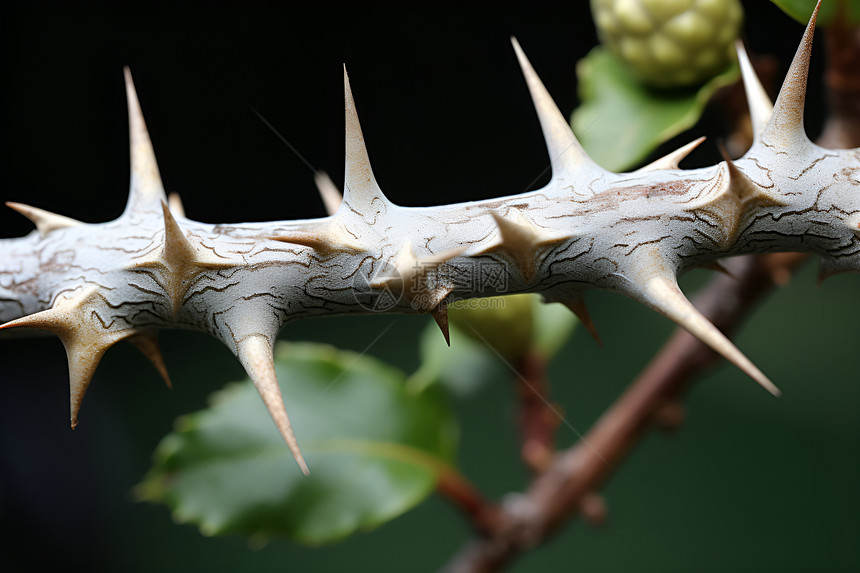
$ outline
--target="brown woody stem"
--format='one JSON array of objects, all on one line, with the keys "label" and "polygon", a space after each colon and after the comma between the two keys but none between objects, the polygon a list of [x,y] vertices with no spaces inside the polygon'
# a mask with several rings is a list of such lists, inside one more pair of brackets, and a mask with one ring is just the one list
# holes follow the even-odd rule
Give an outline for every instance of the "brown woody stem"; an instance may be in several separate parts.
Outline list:
[{"label": "brown woody stem", "polygon": [[474,485],[455,469],[450,466],[444,466],[440,471],[436,485],[437,493],[444,497],[460,510],[473,526],[478,534],[482,536],[492,536],[505,520],[498,506],[486,500]]},{"label": "brown woody stem", "polygon": [[[710,348],[679,328],[650,364],[621,397],[604,414],[580,442],[558,456],[549,468],[535,480],[526,493],[500,512],[499,517],[509,525],[495,529],[497,535],[471,541],[449,564],[447,571],[460,573],[497,572],[520,553],[545,541],[594,497],[592,493],[603,484],[637,442],[653,425],[655,415],[669,403],[675,403],[693,378],[716,361],[717,356]],[[800,254],[769,254],[732,260],[730,269],[737,280],[721,275],[715,276],[709,284],[695,299],[696,305],[716,326],[728,334],[734,330],[762,298],[776,286],[783,284],[807,257]]]},{"label": "brown woody stem", "polygon": [[532,351],[525,354],[516,365],[518,374],[515,379],[519,403],[519,421],[522,441],[521,448],[521,456],[524,463],[537,474],[546,470],[553,461],[555,449],[555,434],[560,421],[557,413],[549,401],[549,386],[546,374],[546,361],[544,357]]}]

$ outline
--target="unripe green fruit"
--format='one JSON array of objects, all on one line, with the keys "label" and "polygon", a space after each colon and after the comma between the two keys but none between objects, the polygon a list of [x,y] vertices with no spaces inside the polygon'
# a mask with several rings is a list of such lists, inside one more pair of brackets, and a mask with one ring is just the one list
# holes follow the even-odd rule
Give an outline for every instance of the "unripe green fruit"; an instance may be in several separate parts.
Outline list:
[{"label": "unripe green fruit", "polygon": [[481,343],[489,345],[507,361],[514,363],[533,347],[534,312],[534,294],[516,294],[502,297],[495,297],[457,302],[449,307],[449,319],[466,335]]},{"label": "unripe green fruit", "polygon": [[592,13],[601,42],[626,63],[644,83],[663,88],[683,87],[699,84],[722,71],[734,57],[734,42],[738,36],[743,14],[739,0],[591,0]]}]

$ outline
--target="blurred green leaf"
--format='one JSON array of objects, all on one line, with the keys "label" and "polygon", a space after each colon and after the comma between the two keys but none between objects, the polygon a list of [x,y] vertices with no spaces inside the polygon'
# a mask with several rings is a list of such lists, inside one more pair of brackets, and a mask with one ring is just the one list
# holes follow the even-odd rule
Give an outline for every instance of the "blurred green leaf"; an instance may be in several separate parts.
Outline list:
[{"label": "blurred green leaf", "polygon": [[[853,25],[860,23],[860,0],[829,0],[822,3],[817,21],[817,25],[826,26],[830,24],[836,16],[838,12],[838,4],[842,1],[847,9],[848,21]],[[816,6],[817,0],[770,0],[787,14],[802,24],[806,24],[809,20]]]},{"label": "blurred green leaf", "polygon": [[577,72],[581,104],[573,113],[571,121],[577,136],[591,157],[602,166],[612,171],[621,171],[637,165],[661,144],[693,126],[699,119],[709,99],[717,89],[735,82],[740,74],[736,64],[697,89],[687,90],[659,91],[651,89],[640,83],[619,59],[603,47],[596,47],[578,63]]},{"label": "blurred green leaf", "polygon": [[276,350],[276,370],[297,437],[312,474],[307,478],[300,473],[252,384],[248,381],[233,384],[212,395],[210,408],[178,419],[175,431],[162,440],[154,455],[154,466],[135,491],[141,499],[169,504],[177,521],[196,523],[205,535],[244,534],[259,542],[273,536],[287,536],[299,542],[313,545],[335,541],[359,530],[368,530],[396,517],[420,502],[434,489],[439,473],[447,470],[454,457],[457,428],[440,390],[430,387],[418,393],[406,387],[404,373],[369,357],[317,344],[280,344]]}]

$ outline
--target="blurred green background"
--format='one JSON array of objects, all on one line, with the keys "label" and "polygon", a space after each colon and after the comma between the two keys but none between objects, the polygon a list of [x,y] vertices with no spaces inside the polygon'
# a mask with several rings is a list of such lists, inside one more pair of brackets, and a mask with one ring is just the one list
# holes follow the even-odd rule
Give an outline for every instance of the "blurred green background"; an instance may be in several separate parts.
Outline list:
[{"label": "blurred green background", "polygon": [[[248,110],[253,105],[315,166],[342,180],[341,62],[346,61],[377,176],[385,192],[400,205],[423,205],[512,194],[539,185],[547,161],[536,120],[506,37],[515,33],[565,114],[576,104],[574,66],[595,42],[585,2],[545,4],[494,3],[437,7],[326,5],[299,9],[275,4],[125,7],[6,3],[0,30],[3,76],[0,165],[3,199],[18,200],[88,221],[110,220],[123,209],[128,174],[121,64],[131,64],[166,186],[182,194],[190,217],[209,222],[320,216],[322,212],[308,168]],[[687,420],[677,434],[651,434],[605,487],[610,520],[599,530],[575,521],[548,545],[517,561],[513,571],[855,571],[860,569],[860,390],[856,379],[859,276],[837,276],[816,287],[814,262],[759,310],[737,337],[738,346],[783,389],[783,398],[772,398],[734,368],[723,365],[698,382],[689,395]],[[244,374],[223,346],[200,333],[166,332],[161,345],[176,389],[168,392],[149,365],[127,344],[109,351],[84,401],[79,429],[69,432],[66,364],[56,339],[4,340],[0,346],[0,567],[7,572],[86,568],[91,571],[394,571],[439,569],[471,534],[456,511],[435,495],[414,510],[373,532],[318,550],[276,540],[257,548],[240,538],[205,538],[192,526],[175,526],[166,507],[132,502],[130,491],[148,470],[152,451],[179,415],[202,409],[210,393]],[[579,329],[552,364],[553,397],[573,426],[583,433],[645,365],[673,329],[669,321],[615,294],[589,293],[589,307],[606,346],[601,350]],[[513,387],[501,365],[496,382],[454,405],[461,424],[460,464],[465,474],[493,499],[522,488],[527,475],[519,461]],[[316,319],[290,324],[280,333],[283,339],[321,341],[377,356],[411,373],[418,365],[418,339],[429,317],[369,316]],[[783,72],[803,29],[767,3],[747,2],[750,51],[777,54]],[[713,108],[688,138],[724,132],[724,118]],[[813,137],[823,111],[819,76],[811,82],[810,130]],[[11,212],[0,218],[2,237],[19,236],[30,229]],[[713,144],[690,158],[691,166],[715,161]],[[692,293],[708,276],[696,270],[681,285]],[[562,426],[558,443],[568,446],[577,436]],[[821,72],[820,48],[813,66]]]}]

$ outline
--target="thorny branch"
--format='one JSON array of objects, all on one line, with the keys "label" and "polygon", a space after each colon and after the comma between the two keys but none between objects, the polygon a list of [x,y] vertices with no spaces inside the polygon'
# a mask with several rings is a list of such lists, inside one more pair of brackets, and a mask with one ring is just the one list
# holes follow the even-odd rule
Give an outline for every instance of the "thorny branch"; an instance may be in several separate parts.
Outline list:
[{"label": "thorny branch", "polygon": [[[504,527],[495,527],[496,534],[473,540],[445,567],[448,573],[480,573],[498,571],[520,554],[544,542],[573,517],[582,512],[588,520],[599,497],[595,492],[608,478],[651,427],[678,425],[683,419],[683,394],[695,377],[715,363],[719,355],[683,329],[677,329],[654,359],[598,421],[579,443],[558,455],[546,471],[537,477],[524,494],[502,508],[497,515]],[[716,275],[694,300],[695,306],[724,333],[731,334],[754,309],[775,287],[787,284],[795,271],[808,259],[808,255],[799,253],[779,253],[744,257],[726,263],[734,277]],[[827,60],[826,84],[831,113],[818,144],[827,147],[855,147],[860,145],[860,86],[856,74],[860,61],[860,28],[849,28],[836,22],[828,32],[826,40]]]}]

